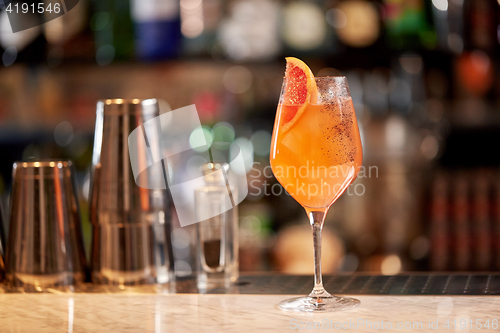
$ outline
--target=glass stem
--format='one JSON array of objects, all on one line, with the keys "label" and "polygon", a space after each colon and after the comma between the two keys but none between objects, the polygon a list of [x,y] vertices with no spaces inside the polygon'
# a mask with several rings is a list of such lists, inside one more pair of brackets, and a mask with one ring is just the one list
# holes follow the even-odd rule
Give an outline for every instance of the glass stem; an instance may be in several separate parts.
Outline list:
[{"label": "glass stem", "polygon": [[312,297],[331,297],[331,295],[324,289],[322,280],[321,265],[321,238],[324,221],[328,208],[323,211],[307,211],[309,217],[312,230],[313,234],[314,248],[314,258],[315,266],[314,273],[315,277],[314,280],[315,284],[313,289],[309,296]]}]

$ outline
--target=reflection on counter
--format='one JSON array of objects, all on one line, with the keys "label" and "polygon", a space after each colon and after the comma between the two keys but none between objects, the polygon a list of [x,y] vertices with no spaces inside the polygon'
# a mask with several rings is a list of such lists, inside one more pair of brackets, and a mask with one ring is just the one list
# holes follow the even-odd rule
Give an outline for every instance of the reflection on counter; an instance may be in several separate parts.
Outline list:
[{"label": "reflection on counter", "polygon": [[[497,307],[500,303],[499,298],[491,297],[485,303],[485,297],[457,297],[429,296],[424,298],[412,296],[359,296],[362,306],[358,309],[343,313],[341,317],[323,314],[311,316],[301,316],[276,309],[275,305],[284,296],[280,295],[170,295],[164,296],[142,295],[130,295],[118,297],[111,295],[76,295],[48,295],[44,297],[37,295],[0,295],[0,318],[3,330],[18,332],[76,332],[80,331],[109,332],[110,327],[117,331],[168,332],[175,330],[190,332],[250,332],[272,330],[282,331],[315,326],[331,330],[352,326],[358,332],[372,332],[379,329],[386,331],[401,331],[403,327],[411,331],[429,330],[446,332],[454,328],[460,331],[478,327],[497,329],[499,324]],[[37,313],[27,317],[27,313]]]}]

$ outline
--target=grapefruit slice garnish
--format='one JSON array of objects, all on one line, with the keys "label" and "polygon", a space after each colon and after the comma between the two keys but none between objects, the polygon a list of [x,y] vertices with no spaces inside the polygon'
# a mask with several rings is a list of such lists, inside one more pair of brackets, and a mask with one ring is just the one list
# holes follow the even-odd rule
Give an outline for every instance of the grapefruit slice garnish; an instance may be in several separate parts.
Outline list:
[{"label": "grapefruit slice garnish", "polygon": [[284,91],[282,104],[288,106],[282,110],[287,112],[282,115],[282,132],[285,132],[291,128],[301,116],[308,104],[315,103],[317,98],[317,88],[313,73],[307,65],[302,61],[293,57],[287,57],[286,60],[287,64],[285,74],[285,91]]}]

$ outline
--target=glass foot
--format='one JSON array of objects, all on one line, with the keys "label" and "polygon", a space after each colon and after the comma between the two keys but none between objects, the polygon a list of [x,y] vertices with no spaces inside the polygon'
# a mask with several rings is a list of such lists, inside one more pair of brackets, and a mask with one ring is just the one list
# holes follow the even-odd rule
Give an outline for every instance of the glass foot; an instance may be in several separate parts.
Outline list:
[{"label": "glass foot", "polygon": [[285,300],[279,303],[279,308],[286,311],[307,312],[324,312],[341,311],[355,308],[360,306],[360,301],[356,299],[347,297],[327,296],[322,296],[316,297],[306,296],[304,297],[298,297]]}]

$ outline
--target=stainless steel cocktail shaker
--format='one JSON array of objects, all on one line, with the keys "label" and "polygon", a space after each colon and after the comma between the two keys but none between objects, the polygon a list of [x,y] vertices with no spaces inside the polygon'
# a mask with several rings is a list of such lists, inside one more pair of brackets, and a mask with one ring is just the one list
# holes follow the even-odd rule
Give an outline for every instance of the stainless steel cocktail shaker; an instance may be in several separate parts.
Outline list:
[{"label": "stainless steel cocktail shaker", "polygon": [[[158,102],[154,99],[138,100],[110,99],[98,102],[92,168],[92,178],[90,196],[90,216],[93,227],[93,234],[91,260],[92,281],[97,284],[120,285],[135,285],[172,282],[173,278],[173,258],[170,238],[171,234],[171,202],[163,172],[158,173],[158,166],[145,169],[139,177],[146,182],[165,182],[164,189],[149,189],[138,186],[134,177],[131,163],[146,166],[151,160],[151,154],[161,154],[160,149],[160,129],[148,128],[147,138],[129,137],[130,133],[138,127],[144,127],[144,122],[159,116]],[[130,154],[134,160],[130,161]]]}]

